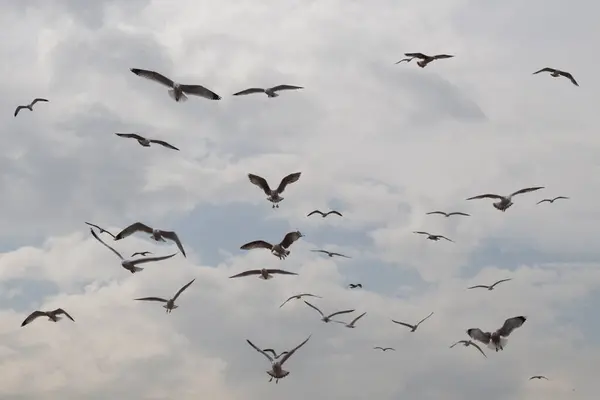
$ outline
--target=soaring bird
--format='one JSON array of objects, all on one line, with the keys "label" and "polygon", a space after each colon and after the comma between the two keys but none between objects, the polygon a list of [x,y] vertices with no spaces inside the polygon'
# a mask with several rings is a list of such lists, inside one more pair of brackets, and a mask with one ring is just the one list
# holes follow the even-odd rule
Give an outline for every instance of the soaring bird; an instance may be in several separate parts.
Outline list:
[{"label": "soaring bird", "polygon": [[134,300],[141,301],[157,301],[162,302],[167,304],[162,306],[166,309],[166,313],[171,313],[172,310],[179,307],[175,304],[176,299],[180,296],[182,292],[186,290],[195,280],[194,279],[179,289],[172,299],[166,299],[158,297],[150,297],[138,298]]},{"label": "soaring bird", "polygon": [[537,379],[542,380],[540,379],[550,380],[546,377],[541,375],[535,375],[537,376],[533,376],[528,379],[530,380]]},{"label": "soaring bird", "polygon": [[351,257],[335,252],[331,252],[324,250],[320,249],[317,249],[313,250],[310,251],[314,252],[319,252],[325,254],[326,254],[330,257],[338,256],[341,257],[347,258],[351,258]]},{"label": "soaring bird", "polygon": [[453,215],[469,216],[471,215],[466,213],[460,212],[452,212],[448,213],[441,211],[432,211],[434,212],[429,212],[425,214],[427,215],[438,214],[446,216],[444,217],[449,217]]},{"label": "soaring bird", "polygon": [[503,282],[506,282],[512,280],[512,278],[506,278],[508,279],[503,279],[496,282],[489,286],[485,285],[477,285],[470,287],[468,287],[468,289],[481,288],[485,288],[489,290],[493,290],[495,286]]},{"label": "soaring bird", "polygon": [[94,224],[87,222],[85,222],[86,224],[95,228],[99,230],[100,233],[105,233],[109,235],[114,239],[115,237],[115,235],[108,231]]},{"label": "soaring bird", "polygon": [[422,53],[405,53],[404,55],[409,58],[405,58],[395,63],[398,64],[404,61],[409,62],[416,58],[421,59],[416,63],[422,68],[426,67],[430,62],[439,59],[445,59],[454,57],[453,55],[441,54],[433,56],[429,56]]},{"label": "soaring bird", "polygon": [[146,147],[150,147],[151,143],[158,144],[167,148],[179,151],[178,148],[162,140],[148,139],[142,136],[135,133],[115,133],[117,136],[125,138],[131,138],[136,139],[141,146]]},{"label": "soaring bird", "polygon": [[455,242],[454,241],[442,235],[434,235],[427,232],[421,231],[416,231],[412,233],[419,234],[421,234],[429,236],[426,238],[433,241],[438,241],[443,238],[444,239],[451,242]]},{"label": "soaring bird", "polygon": [[166,242],[165,238],[174,242],[185,258],[186,254],[182,244],[177,235],[174,231],[169,231],[154,229],[140,222],[136,222],[125,228],[115,236],[115,240],[120,240],[129,236],[136,232],[141,231],[150,234],[153,240],[158,241]]},{"label": "soaring bird", "polygon": [[312,335],[310,335],[304,341],[294,348],[290,350],[279,360],[275,359],[265,352],[256,346],[249,340],[247,340],[247,343],[260,353],[264,355],[272,364],[270,370],[266,371],[271,377],[270,382],[275,378],[275,383],[278,383],[278,380],[283,378],[289,375],[289,371],[283,370],[282,366],[290,357],[310,339]]},{"label": "soaring bird", "polygon": [[405,326],[411,329],[411,332],[415,332],[420,324],[429,318],[435,313],[431,312],[429,315],[420,321],[415,325],[413,325],[406,323],[398,321],[392,319],[392,322]]},{"label": "soaring bird", "polygon": [[489,349],[502,350],[507,342],[507,337],[517,328],[521,327],[527,318],[523,316],[517,316],[506,320],[501,328],[492,333],[488,332],[484,332],[478,328],[472,328],[467,330],[467,334],[473,339],[481,342],[487,345]]},{"label": "soaring bird", "polygon": [[285,300],[280,306],[280,308],[282,307],[288,302],[293,299],[299,300],[303,297],[309,297],[322,298],[322,297],[314,295],[314,294],[307,293],[304,293],[300,294],[294,295]]},{"label": "soaring bird", "polygon": [[131,255],[131,257],[135,257],[137,255],[145,256],[149,254],[153,254],[152,252],[148,251],[143,251],[141,252],[136,252]]},{"label": "soaring bird", "polygon": [[348,328],[355,328],[355,323],[362,317],[367,313],[365,312],[353,319],[350,323],[346,323],[342,321],[332,321],[335,322],[340,323],[345,325]]},{"label": "soaring bird", "polygon": [[179,84],[159,73],[154,71],[135,68],[131,68],[130,71],[138,76],[154,81],[168,87],[169,88],[168,92],[169,96],[177,102],[185,102],[187,98],[186,94],[198,96],[212,100],[220,100],[221,96],[202,86],[198,85],[191,85]]},{"label": "soaring bird", "polygon": [[337,315],[348,313],[351,313],[355,311],[354,309],[350,310],[338,311],[328,315],[329,316],[325,316],[322,311],[315,306],[306,301],[304,301],[308,306],[318,311],[322,318],[321,320],[326,323],[332,321],[331,318]]},{"label": "soaring bird", "polygon": [[268,352],[272,354],[275,360],[286,354],[288,354],[288,351],[284,351],[279,354],[277,354],[275,350],[270,348],[269,348],[261,350],[264,352]]},{"label": "soaring bird", "polygon": [[319,210],[315,210],[311,212],[306,216],[308,217],[315,214],[319,214],[324,218],[331,214],[334,214],[339,216],[342,217],[343,215],[339,212],[335,210],[331,210],[325,213]]},{"label": "soaring bird", "polygon": [[37,103],[38,102],[49,102],[49,100],[42,98],[35,98],[30,104],[26,105],[20,105],[16,108],[14,113],[14,117],[16,117],[20,110],[23,109],[27,109],[31,111],[33,111],[33,105]]},{"label": "soaring bird", "polygon": [[452,348],[458,344],[462,344],[466,347],[472,346],[476,348],[483,356],[487,358],[487,356],[479,346],[474,342],[470,340],[460,340],[449,347]]},{"label": "soaring bird", "polygon": [[492,204],[498,210],[505,212],[509,207],[513,205],[512,197],[516,195],[535,191],[545,188],[543,187],[531,187],[529,188],[525,188],[517,191],[507,196],[503,196],[495,194],[484,194],[468,198],[465,200],[481,199],[485,198],[498,199],[499,201]]},{"label": "soaring bird", "polygon": [[374,349],[378,349],[384,352],[388,350],[395,351],[397,351],[393,348],[389,347],[382,348],[384,347],[377,346],[377,347],[372,348]]},{"label": "soaring bird", "polygon": [[113,248],[100,239],[96,234],[92,228],[89,229],[93,237],[106,247],[109,249],[121,259],[121,266],[126,269],[133,273],[138,272],[143,270],[143,268],[135,266],[138,264],[165,260],[170,258],[176,255],[177,253],[172,254],[167,256],[155,257],[150,257],[133,260],[125,260],[122,255]]},{"label": "soaring bird", "polygon": [[49,321],[57,322],[62,319],[59,315],[63,314],[69,318],[70,320],[74,322],[74,320],[66,311],[61,308],[56,309],[51,311],[40,311],[38,310],[33,312],[22,322],[21,327],[23,327],[39,317],[44,316],[48,317]]},{"label": "soaring bird", "polygon": [[280,95],[275,92],[283,90],[288,90],[303,89],[303,87],[283,84],[269,88],[249,88],[233,94],[234,96],[245,95],[255,93],[264,93],[270,98],[278,97]]},{"label": "soaring bird", "polygon": [[541,72],[550,72],[550,76],[554,77],[558,77],[562,76],[569,79],[574,85],[579,86],[575,79],[574,78],[571,73],[552,68],[548,67],[547,67],[535,72],[532,74],[537,74]]},{"label": "soaring bird", "polygon": [[544,199],[538,202],[537,204],[542,204],[540,203],[547,202],[552,203],[557,200],[560,199],[569,199],[569,197],[562,196],[558,196],[552,199]]},{"label": "soaring bird", "polygon": [[241,246],[240,249],[245,250],[249,250],[253,249],[262,248],[270,250],[272,254],[281,259],[285,259],[290,253],[290,251],[285,249],[290,247],[295,241],[304,236],[300,231],[294,231],[286,234],[283,239],[279,244],[272,244],[263,240],[258,240],[247,243]]},{"label": "soaring bird", "polygon": [[253,275],[259,275],[258,278],[266,280],[273,278],[272,274],[293,275],[298,275],[297,273],[289,272],[284,270],[278,269],[266,269],[262,269],[248,270],[235,275],[228,277],[231,278],[243,277]]},{"label": "soaring bird", "polygon": [[279,204],[284,198],[280,196],[285,190],[286,186],[299,180],[302,172],[295,172],[297,173],[292,173],[284,177],[277,188],[278,189],[272,190],[266,180],[260,176],[253,174],[248,173],[248,177],[251,183],[261,188],[267,196],[267,200],[273,204],[273,208],[279,208]]},{"label": "soaring bird", "polygon": [[358,283],[359,284],[350,284],[349,283],[348,288],[353,289],[358,288],[362,288],[362,284]]}]

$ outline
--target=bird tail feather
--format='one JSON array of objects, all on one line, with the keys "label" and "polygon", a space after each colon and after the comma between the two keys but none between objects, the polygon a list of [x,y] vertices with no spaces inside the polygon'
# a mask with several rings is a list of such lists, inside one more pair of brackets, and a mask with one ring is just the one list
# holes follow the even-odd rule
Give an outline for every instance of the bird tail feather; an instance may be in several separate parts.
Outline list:
[{"label": "bird tail feather", "polygon": [[180,102],[184,102],[188,99],[186,95],[183,93],[182,92],[178,100],[177,98],[174,89],[169,89],[168,92],[169,96],[176,101]]}]

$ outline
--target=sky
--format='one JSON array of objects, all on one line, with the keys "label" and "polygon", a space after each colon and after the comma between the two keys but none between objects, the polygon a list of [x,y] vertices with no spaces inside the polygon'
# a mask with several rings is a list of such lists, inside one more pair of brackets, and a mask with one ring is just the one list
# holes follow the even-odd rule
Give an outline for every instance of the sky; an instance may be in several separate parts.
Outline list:
[{"label": "sky", "polygon": [[[600,351],[600,253],[597,248],[600,183],[600,139],[597,134],[598,54],[590,38],[599,36],[598,5],[584,0],[478,1],[305,0],[153,1],[0,0],[2,22],[0,124],[4,144],[0,149],[0,398],[5,399],[253,399],[462,399],[483,396],[488,400],[593,399]],[[95,223],[115,233],[136,221],[178,233],[187,252],[132,274],[121,267],[116,256],[95,241],[84,221]],[[498,329],[505,319],[520,315],[529,319],[510,336],[504,352],[485,349],[488,359],[472,348],[448,346],[465,338],[467,328]],[[203,85],[223,96],[218,102],[192,96],[186,103],[174,103],[164,87],[131,74],[129,68],[153,69],[181,83]],[[311,334],[311,338],[284,366],[291,373],[277,384],[268,381],[269,362],[245,342],[281,351],[291,349]],[[320,321],[318,313],[296,299],[279,308],[285,298],[305,291],[323,298],[308,300],[326,312],[355,308],[344,321],[366,312],[354,329]],[[103,239],[127,256],[139,250],[166,256],[177,249],[172,243],[156,243],[141,233],[116,242],[103,233]],[[299,181],[287,187],[279,209],[272,209],[263,192],[247,180],[248,172],[264,176],[273,187],[290,172],[303,172]],[[306,235],[291,246],[291,255],[282,261],[265,250],[240,251],[241,244],[258,239],[277,242],[294,229]],[[492,200],[464,200],[482,193],[506,194],[528,186],[545,186],[543,190],[514,197],[514,204],[505,214],[492,207]],[[230,94],[249,87],[282,84],[304,86],[271,99],[262,94],[234,97]],[[170,297],[191,278],[196,280],[178,299],[178,308],[168,315],[158,303],[133,301],[140,296]],[[414,62],[395,65],[405,52],[448,53],[456,56],[419,68]],[[76,320],[53,323],[41,318],[20,328],[29,312],[63,307]],[[281,268],[298,274],[264,281],[253,277],[229,279],[232,274],[255,268]],[[114,132],[135,132],[176,145],[180,152],[116,137]],[[531,74],[545,66],[570,71],[581,87],[563,78]],[[37,97],[50,100],[14,116],[14,108]],[[390,320],[415,322],[434,312],[414,333]],[[342,211],[343,217],[306,217],[314,209]],[[413,230],[449,236],[454,242],[430,241]],[[512,278],[491,291],[466,287]],[[425,215],[434,210],[467,212],[471,217]],[[329,258],[309,250],[339,251],[352,258]],[[561,195],[570,199],[536,205],[541,199]],[[375,352],[374,346],[395,347],[396,352]],[[531,375],[546,375],[549,381],[528,381]],[[349,283],[362,283],[363,289],[348,289]]]}]

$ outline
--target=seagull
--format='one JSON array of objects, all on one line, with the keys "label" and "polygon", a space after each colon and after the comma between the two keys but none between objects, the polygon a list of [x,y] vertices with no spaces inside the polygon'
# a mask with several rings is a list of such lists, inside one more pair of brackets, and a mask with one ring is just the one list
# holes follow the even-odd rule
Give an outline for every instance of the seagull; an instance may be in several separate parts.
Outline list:
[{"label": "seagull", "polygon": [[23,327],[28,324],[35,320],[35,319],[39,317],[44,316],[48,317],[48,321],[58,322],[62,318],[57,315],[63,314],[67,316],[70,320],[74,322],[74,320],[66,311],[61,308],[56,309],[51,311],[40,311],[38,310],[33,312],[22,322],[21,327]]},{"label": "seagull", "polygon": [[347,286],[351,289],[360,288],[362,288],[362,284],[358,283],[359,284],[350,284]]},{"label": "seagull", "polygon": [[562,76],[568,78],[574,85],[579,86],[575,79],[574,78],[571,73],[552,68],[548,67],[547,67],[535,72],[532,74],[537,74],[541,72],[550,72],[551,77],[558,77]]},{"label": "seagull", "polygon": [[550,380],[547,377],[539,375],[535,375],[537,376],[533,376],[528,379],[530,380],[537,379],[542,380],[540,379]]},{"label": "seagull", "polygon": [[351,257],[338,253],[334,252],[330,252],[325,250],[317,249],[313,250],[310,251],[314,252],[319,252],[325,254],[326,254],[330,257],[337,256],[347,258],[351,258]]},{"label": "seagull", "polygon": [[158,144],[171,149],[179,151],[178,148],[164,141],[160,140],[148,139],[144,137],[134,133],[116,133],[114,134],[120,137],[136,139],[141,146],[146,147],[150,147],[150,144],[153,143]]},{"label": "seagull", "polygon": [[282,367],[285,362],[301,347],[310,339],[312,335],[309,335],[307,339],[291,350],[288,351],[279,361],[275,359],[265,352],[256,346],[249,340],[246,342],[256,350],[265,356],[272,364],[271,369],[265,372],[271,376],[270,383],[274,378],[276,383],[278,383],[278,380],[283,378],[289,375],[289,371],[285,371]]},{"label": "seagull", "polygon": [[409,62],[416,58],[420,59],[422,60],[416,63],[422,68],[426,67],[429,63],[435,60],[441,59],[451,58],[455,56],[451,55],[441,54],[433,56],[429,56],[422,53],[405,53],[404,55],[409,58],[405,58],[395,63],[398,64],[404,61]]},{"label": "seagull", "polygon": [[272,349],[268,348],[269,349],[264,349],[261,351],[265,352],[269,352],[273,354],[273,357],[275,360],[286,354],[288,354],[288,351],[284,351],[282,352],[278,355],[275,351],[276,350]]},{"label": "seagull", "polygon": [[304,294],[299,294],[291,296],[280,305],[280,308],[288,302],[293,299],[295,299],[300,300],[300,299],[305,296],[308,297],[323,298],[322,297],[314,295],[315,294],[306,293],[302,293]]},{"label": "seagull", "polygon": [[432,311],[429,315],[420,321],[415,325],[413,325],[406,323],[398,321],[392,319],[392,322],[411,328],[411,331],[409,332],[415,332],[420,324],[426,320],[434,314]]},{"label": "seagull", "polygon": [[151,234],[151,238],[156,241],[166,242],[165,238],[166,239],[172,240],[176,245],[185,258],[186,254],[182,245],[177,235],[174,231],[166,231],[152,228],[140,222],[136,222],[125,228],[120,232],[116,235],[114,240],[120,240],[129,236],[136,232],[141,231]]},{"label": "seagull", "polygon": [[428,235],[427,239],[435,241],[439,241],[442,238],[448,241],[453,242],[455,242],[454,241],[442,235],[433,235],[429,233],[422,231],[416,231],[412,233],[419,234]]},{"label": "seagull", "polygon": [[100,233],[106,233],[112,237],[115,238],[115,235],[108,231],[94,224],[87,222],[85,222],[86,224],[95,228],[99,230]]},{"label": "seagull", "polygon": [[493,203],[493,206],[497,209],[504,212],[513,204],[512,199],[513,196],[539,190],[545,187],[531,187],[529,188],[525,188],[517,191],[513,193],[508,196],[502,196],[495,194],[484,194],[468,198],[466,200],[480,199],[487,198],[498,199],[498,202]]},{"label": "seagull", "polygon": [[135,257],[137,255],[145,256],[149,254],[153,254],[152,252],[148,251],[144,251],[142,252],[136,252],[131,255],[131,257]]},{"label": "seagull", "polygon": [[179,307],[175,304],[176,299],[180,296],[182,292],[186,290],[195,280],[194,279],[179,289],[173,298],[169,299],[166,299],[158,297],[148,297],[133,299],[139,301],[157,301],[167,303],[162,306],[166,309],[166,313],[171,313],[172,310]]},{"label": "seagull", "polygon": [[311,304],[306,301],[304,301],[308,306],[318,311],[322,317],[322,321],[326,323],[330,322],[333,316],[347,313],[351,313],[355,311],[354,309],[350,310],[339,311],[326,316],[322,313],[322,311],[315,306]]},{"label": "seagull", "polygon": [[441,211],[432,211],[434,212],[430,212],[426,213],[426,215],[439,214],[446,216],[444,217],[449,217],[453,215],[460,215],[465,216],[469,216],[471,215],[466,213],[460,212],[452,212],[448,213]]},{"label": "seagull", "polygon": [[379,349],[383,351],[384,352],[388,350],[397,351],[394,348],[388,347],[383,348],[378,346],[373,348],[374,349]]},{"label": "seagull", "polygon": [[311,212],[306,216],[308,217],[314,214],[319,214],[324,218],[331,214],[334,214],[339,216],[342,217],[343,215],[339,212],[335,210],[331,210],[325,213],[319,210],[315,210]]},{"label": "seagull", "polygon": [[273,208],[280,208],[278,203],[285,199],[279,195],[285,191],[286,186],[299,180],[302,172],[295,172],[297,173],[292,173],[284,177],[277,188],[278,189],[272,190],[269,185],[265,179],[257,175],[248,173],[248,177],[250,182],[259,187],[264,191],[267,196],[267,200],[273,204]]},{"label": "seagull", "polygon": [[186,94],[198,96],[211,100],[220,100],[221,96],[202,86],[198,85],[186,85],[177,83],[159,73],[154,71],[135,68],[131,68],[130,71],[135,74],[141,77],[152,80],[170,88],[168,91],[169,96],[177,102],[185,102],[187,98]]},{"label": "seagull", "polygon": [[538,202],[537,204],[542,204],[540,203],[547,202],[552,203],[557,200],[560,199],[569,199],[569,197],[562,196],[558,196],[552,199],[544,199]]},{"label": "seagull", "polygon": [[294,275],[298,275],[297,273],[289,272],[284,270],[278,269],[262,269],[248,270],[238,274],[228,277],[231,278],[243,277],[253,275],[259,275],[260,279],[268,280],[273,278],[272,274]]},{"label": "seagull", "polygon": [[263,240],[258,240],[247,243],[241,246],[240,249],[244,250],[248,250],[260,248],[264,248],[270,250],[272,254],[278,257],[282,260],[286,258],[290,254],[290,250],[285,250],[290,247],[295,241],[304,236],[300,231],[294,231],[286,234],[283,239],[280,243],[274,245]]},{"label": "seagull", "polygon": [[487,356],[479,346],[474,342],[470,340],[460,340],[449,347],[452,348],[458,344],[462,344],[466,347],[471,346],[475,347],[483,356],[487,358]]},{"label": "seagull", "polygon": [[92,228],[89,229],[93,237],[119,257],[122,261],[121,262],[121,266],[126,269],[133,273],[138,272],[144,269],[135,265],[149,262],[160,261],[165,260],[172,257],[176,255],[177,253],[172,254],[167,256],[155,257],[151,257],[143,258],[135,260],[125,260],[120,253],[100,239],[96,234]]},{"label": "seagull", "polygon": [[351,321],[350,323],[346,323],[342,321],[332,321],[335,322],[340,323],[345,325],[348,328],[355,328],[355,323],[362,317],[367,313],[365,312],[363,313]]},{"label": "seagull", "polygon": [[525,316],[517,316],[506,320],[501,328],[500,328],[493,333],[488,332],[484,332],[478,328],[471,328],[466,331],[469,336],[473,339],[481,342],[487,345],[489,349],[502,350],[507,342],[507,338],[513,330],[522,326],[527,319]]},{"label": "seagull", "polygon": [[245,95],[255,93],[264,93],[270,98],[278,97],[280,95],[275,92],[283,90],[288,90],[303,89],[303,87],[283,84],[269,88],[250,88],[233,94],[234,96]]},{"label": "seagull", "polygon": [[481,288],[485,288],[491,291],[492,289],[493,291],[494,287],[500,283],[505,282],[512,280],[512,278],[507,278],[509,279],[503,279],[496,282],[490,286],[484,285],[478,285],[470,287],[467,289]]},{"label": "seagull", "polygon": [[27,109],[31,111],[33,111],[33,105],[37,103],[38,102],[49,102],[49,100],[42,98],[36,98],[28,105],[20,105],[16,108],[14,113],[14,117],[16,117],[20,110],[23,109]]}]

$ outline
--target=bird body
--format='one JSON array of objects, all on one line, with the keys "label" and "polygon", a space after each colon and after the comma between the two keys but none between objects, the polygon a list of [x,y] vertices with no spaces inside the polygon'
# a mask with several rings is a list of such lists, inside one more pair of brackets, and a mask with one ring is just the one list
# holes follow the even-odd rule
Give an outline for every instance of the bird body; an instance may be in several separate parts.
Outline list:
[{"label": "bird body", "polygon": [[278,359],[270,356],[266,351],[262,350],[253,344],[250,340],[246,340],[248,344],[260,353],[264,355],[271,363],[271,369],[266,371],[271,377],[270,382],[274,379],[277,384],[278,380],[283,378],[289,375],[289,371],[283,370],[283,364],[300,348],[310,339],[312,335],[309,335],[307,339],[291,350],[280,354],[284,354],[282,358]]},{"label": "bird body", "polygon": [[412,233],[427,235],[427,239],[434,241],[439,241],[440,239],[444,239],[451,242],[455,242],[454,241],[442,235],[434,235],[427,232],[421,231],[416,231]]},{"label": "bird body", "polygon": [[550,72],[550,76],[555,77],[564,77],[570,80],[575,86],[579,86],[579,85],[572,75],[571,73],[548,67],[545,67],[533,73],[533,74],[537,74],[541,72]]},{"label": "bird body", "polygon": [[410,332],[415,332],[420,324],[429,318],[435,313],[431,312],[429,315],[417,323],[418,324],[412,325],[404,322],[393,320],[392,318],[392,322],[402,325],[411,329]]},{"label": "bird body", "polygon": [[441,54],[433,56],[429,56],[422,53],[405,53],[404,55],[407,57],[395,63],[398,64],[405,61],[409,62],[416,58],[421,59],[417,63],[419,67],[423,68],[433,61],[439,59],[443,59],[455,57],[453,55]]},{"label": "bird body", "polygon": [[503,282],[506,282],[512,280],[512,278],[507,278],[509,279],[504,279],[500,280],[489,286],[485,285],[476,285],[468,288],[468,289],[481,288],[485,288],[491,291],[492,290],[496,287],[495,286]]},{"label": "bird body", "polygon": [[286,234],[281,242],[277,244],[272,244],[263,240],[258,240],[246,243],[239,248],[243,250],[248,250],[260,248],[264,248],[270,250],[272,254],[281,259],[282,260],[286,258],[290,254],[290,250],[287,250],[293,243],[303,236],[300,231],[294,231]]},{"label": "bird body", "polygon": [[319,210],[315,210],[306,215],[308,217],[315,214],[319,214],[324,218],[331,214],[337,215],[341,217],[343,216],[341,213],[335,210],[331,210],[325,213]]},{"label": "bird body", "polygon": [[144,147],[150,147],[151,143],[155,143],[167,148],[179,151],[178,148],[162,140],[148,139],[142,136],[135,133],[115,133],[117,136],[125,138],[132,138],[138,141],[138,143]]},{"label": "bird body", "polygon": [[238,274],[229,277],[229,278],[246,277],[244,276],[257,275],[261,279],[268,280],[273,278],[272,274],[295,275],[299,274],[279,269],[266,269],[262,269],[248,270]]},{"label": "bird body", "polygon": [[166,313],[171,313],[172,310],[178,308],[178,307],[175,303],[176,300],[184,290],[185,290],[196,280],[194,279],[188,283],[178,290],[178,291],[171,299],[167,299],[156,297],[147,297],[134,299],[140,301],[157,301],[167,303],[162,306],[166,309]]},{"label": "bird body", "polygon": [[42,98],[35,98],[30,104],[26,105],[20,105],[17,107],[16,108],[14,112],[14,117],[16,117],[21,109],[28,109],[29,111],[33,111],[33,105],[37,103],[38,102],[49,102],[49,100]]},{"label": "bird body", "polygon": [[468,198],[466,200],[480,199],[487,198],[498,199],[499,201],[493,203],[493,206],[500,211],[505,212],[509,207],[513,205],[512,197],[516,195],[544,189],[544,187],[531,187],[529,188],[525,188],[517,191],[507,196],[503,196],[495,194],[484,194]]},{"label": "bird body", "polygon": [[298,181],[301,175],[301,172],[295,172],[297,173],[292,173],[284,177],[281,181],[279,185],[276,189],[271,189],[267,181],[263,177],[253,174],[249,173],[248,176],[250,182],[262,189],[267,196],[267,200],[272,203],[272,208],[279,208],[279,204],[284,198],[280,196],[288,185],[297,181]]},{"label": "bird body", "polygon": [[234,96],[245,95],[255,93],[264,93],[270,98],[278,97],[279,95],[276,91],[287,90],[303,89],[303,87],[283,84],[285,85],[280,85],[269,88],[249,88],[233,94]]},{"label": "bird body", "polygon": [[211,100],[220,100],[221,98],[219,95],[200,85],[193,85],[179,84],[159,73],[154,71],[135,68],[131,68],[130,71],[139,76],[156,82],[168,87],[169,88],[168,92],[169,96],[177,102],[184,102],[188,99],[186,94],[198,96]]},{"label": "bird body", "polygon": [[335,312],[326,316],[323,313],[320,309],[306,301],[303,302],[313,309],[315,309],[320,314],[322,318],[321,320],[326,323],[332,321],[331,318],[337,315],[348,313],[351,313],[355,311],[354,309]]},{"label": "bird body", "polygon": [[165,238],[174,242],[184,257],[186,257],[186,254],[182,244],[176,233],[173,231],[166,231],[158,229],[154,229],[140,222],[136,222],[125,228],[120,232],[116,235],[114,240],[120,240],[125,238],[139,231],[141,231],[150,234],[152,239],[156,241],[166,242]]},{"label": "bird body", "polygon": [[48,321],[57,322],[62,319],[59,315],[64,315],[72,321],[74,322],[74,320],[66,311],[61,308],[56,309],[51,311],[40,311],[38,310],[33,312],[22,322],[21,327],[23,327],[28,324],[35,320],[35,319],[39,317],[44,316],[48,317]]},{"label": "bird body", "polygon": [[503,350],[507,342],[507,337],[516,329],[523,325],[527,318],[523,316],[517,316],[506,320],[501,328],[492,333],[490,332],[484,332],[478,328],[472,328],[467,330],[467,334],[473,339],[481,342],[485,344],[490,348],[498,352],[498,350]]}]

